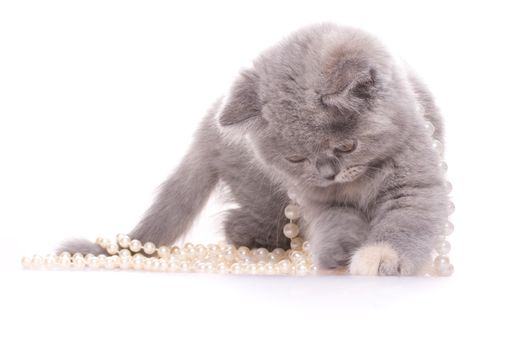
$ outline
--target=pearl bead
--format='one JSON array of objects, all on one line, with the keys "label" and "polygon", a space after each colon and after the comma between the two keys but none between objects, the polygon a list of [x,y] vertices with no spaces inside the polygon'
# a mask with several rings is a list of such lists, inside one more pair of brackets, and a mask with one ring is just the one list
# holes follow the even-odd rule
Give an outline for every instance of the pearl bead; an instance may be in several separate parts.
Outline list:
[{"label": "pearl bead", "polygon": [[237,254],[235,250],[231,249],[232,250],[228,250],[224,251],[224,259],[227,261],[232,261],[236,259]]},{"label": "pearl bead", "polygon": [[152,271],[160,271],[161,265],[161,263],[159,259],[155,258],[151,258],[152,262],[152,263],[151,267]]},{"label": "pearl bead", "polygon": [[454,266],[451,264],[450,264],[444,269],[440,269],[438,272],[439,275],[443,277],[447,277],[452,275],[454,271]]},{"label": "pearl bead", "polygon": [[291,239],[290,245],[291,249],[296,250],[300,250],[301,248],[302,250],[303,242],[302,238],[298,237]]},{"label": "pearl bead", "polygon": [[189,263],[185,261],[183,261],[182,263],[181,261],[180,267],[180,271],[185,272],[189,272],[191,271],[191,267]]},{"label": "pearl bead", "polygon": [[208,262],[206,263],[205,264],[205,268],[204,272],[208,273],[212,273],[216,272],[217,268],[216,266],[217,264],[213,262]]},{"label": "pearl bead", "polygon": [[309,252],[310,250],[310,246],[311,248],[310,242],[306,241],[305,240],[302,246],[302,250],[306,252]]},{"label": "pearl bead", "polygon": [[220,250],[218,245],[214,244],[208,244],[207,247],[208,253],[212,255],[216,255]]},{"label": "pearl bead", "polygon": [[190,260],[194,257],[193,256],[192,254],[185,253],[187,252],[183,249],[181,249],[178,255],[175,255],[181,260]]},{"label": "pearl bead", "polygon": [[290,272],[291,268],[291,264],[290,260],[286,259],[282,260],[277,264],[277,265],[279,273],[283,274],[287,274]]},{"label": "pearl bead", "polygon": [[228,244],[223,241],[219,243],[219,247],[222,251],[226,252],[227,251],[233,251],[235,250],[235,246],[231,245],[233,244]]},{"label": "pearl bead", "polygon": [[106,264],[106,261],[108,257],[105,255],[101,254],[97,256],[99,267],[104,268],[105,268]]},{"label": "pearl bead", "polygon": [[166,246],[160,246],[158,249],[158,255],[162,258],[168,258],[170,254],[170,248]]},{"label": "pearl bead", "polygon": [[272,252],[273,253],[269,253],[267,257],[268,262],[272,262],[274,263],[278,261],[278,257]]},{"label": "pearl bead", "polygon": [[71,254],[68,252],[63,252],[58,256],[61,258],[65,258],[69,259],[71,258]]},{"label": "pearl bead", "polygon": [[440,276],[449,276],[453,273],[454,269],[453,265],[451,265],[448,257],[444,256],[437,256],[434,261],[434,269],[437,275]]},{"label": "pearl bead", "polygon": [[98,268],[99,266],[99,259],[95,256],[90,256],[86,259],[87,265],[91,268]]},{"label": "pearl bead", "polygon": [[257,274],[258,270],[258,268],[257,264],[251,263],[247,265],[246,271],[250,274],[254,275]]},{"label": "pearl bead", "polygon": [[113,256],[107,257],[105,260],[105,266],[103,266],[107,269],[114,269],[118,264],[118,256],[114,255]]},{"label": "pearl bead", "polygon": [[119,246],[115,243],[110,243],[106,248],[108,254],[113,255],[119,252]]},{"label": "pearl bead", "polygon": [[131,239],[127,235],[123,234],[119,234],[118,236],[117,234],[117,241],[120,247],[123,248],[128,248],[130,244]]},{"label": "pearl bead", "polygon": [[77,256],[73,258],[73,266],[78,269],[83,268],[85,265],[85,260],[83,256]]},{"label": "pearl bead", "polygon": [[443,155],[444,151],[444,147],[442,143],[441,142],[437,140],[433,140],[432,145],[432,149],[438,153],[439,155]]},{"label": "pearl bead", "polygon": [[206,262],[202,261],[198,261],[193,263],[195,272],[199,272],[203,273],[206,272]]},{"label": "pearl bead", "polygon": [[278,271],[275,265],[276,264],[270,263],[266,263],[264,267],[264,273],[269,275],[273,275],[277,273]]},{"label": "pearl bead", "polygon": [[46,268],[55,268],[58,262],[58,257],[54,254],[48,254],[44,259],[44,264]]},{"label": "pearl bead", "polygon": [[180,254],[181,250],[181,248],[177,246],[172,246],[171,249],[171,254],[176,255]]},{"label": "pearl bead", "polygon": [[296,224],[292,223],[289,223],[284,226],[283,231],[284,235],[288,238],[293,238],[299,235],[299,228]]},{"label": "pearl bead", "polygon": [[180,271],[180,264],[177,262],[170,261],[169,263],[168,261],[168,271],[174,272],[179,271]]},{"label": "pearl bead", "polygon": [[233,263],[230,267],[230,269],[231,273],[236,274],[241,274],[242,272],[242,267],[240,263]]},{"label": "pearl bead", "polygon": [[290,204],[285,207],[285,217],[291,220],[297,220],[300,216],[300,209],[298,205],[292,204]]},{"label": "pearl bead", "polygon": [[160,269],[160,264],[159,259],[155,258],[147,258],[146,261],[150,261],[147,264],[147,270],[150,271],[159,271]]},{"label": "pearl bead", "polygon": [[452,185],[449,181],[445,181],[444,186],[446,193],[449,194],[452,192]]},{"label": "pearl bead", "polygon": [[130,242],[129,249],[133,252],[138,252],[142,249],[142,245],[140,241],[135,239]]},{"label": "pearl bead", "polygon": [[103,248],[107,248],[111,242],[109,239],[105,238],[102,238],[100,237],[96,239],[96,243],[101,247]]},{"label": "pearl bead", "polygon": [[446,265],[450,263],[449,257],[440,255],[435,257],[434,262],[435,265]]},{"label": "pearl bead", "polygon": [[152,258],[145,258],[143,262],[143,269],[147,271],[151,271],[153,268],[153,262]]},{"label": "pearl bead", "polygon": [[454,225],[449,221],[445,224],[445,229],[444,231],[445,235],[449,235],[453,233],[454,229]]},{"label": "pearl bead", "polygon": [[164,260],[160,260],[160,271],[165,272],[167,272],[169,267],[168,262]]},{"label": "pearl bead", "polygon": [[143,268],[144,262],[144,257],[141,255],[134,255],[132,259],[131,265],[133,269],[139,270]]},{"label": "pearl bead", "polygon": [[184,253],[189,257],[192,257],[195,253],[195,249],[193,244],[191,243],[186,243],[183,248]]},{"label": "pearl bead", "polygon": [[453,214],[455,210],[455,206],[453,202],[449,201],[449,203],[447,205],[447,209],[448,215],[449,215]]},{"label": "pearl bead", "polygon": [[303,261],[295,266],[295,273],[298,275],[306,275],[308,272],[308,266]]},{"label": "pearl bead", "polygon": [[59,263],[60,267],[65,268],[69,268],[71,265],[71,261],[70,254],[68,253],[66,254],[62,253],[59,257]]},{"label": "pearl bead", "polygon": [[267,249],[265,248],[257,248],[254,253],[254,257],[259,261],[266,259],[269,253]]},{"label": "pearl bead", "polygon": [[261,261],[257,263],[257,273],[260,274],[265,274],[265,266],[267,262],[263,261]]},{"label": "pearl bead", "polygon": [[125,257],[120,257],[119,267],[122,269],[126,269],[130,268],[131,264],[131,257],[129,256],[123,256]]},{"label": "pearl bead", "polygon": [[440,255],[445,255],[449,253],[451,249],[451,246],[449,242],[445,240],[440,242],[439,242],[435,249]]},{"label": "pearl bead", "polygon": [[131,252],[127,249],[123,249],[118,252],[118,253],[121,258],[124,257],[129,257],[131,256]]},{"label": "pearl bead", "polygon": [[32,265],[32,259],[30,257],[24,256],[21,261],[22,264],[24,268],[30,268]]},{"label": "pearl bead", "polygon": [[154,243],[150,242],[146,242],[143,247],[144,252],[149,255],[151,255],[155,253],[156,248]]},{"label": "pearl bead", "polygon": [[39,255],[33,255],[32,257],[31,264],[33,268],[40,268],[42,265],[44,261],[44,259]]},{"label": "pearl bead", "polygon": [[224,262],[220,262],[222,263],[217,264],[217,272],[222,273],[220,274],[224,274],[228,272],[228,268],[226,264]]},{"label": "pearl bead", "polygon": [[237,251],[239,256],[246,256],[250,254],[250,249],[244,246],[240,246],[242,247],[239,247]]},{"label": "pearl bead", "polygon": [[433,135],[435,131],[435,127],[434,126],[431,122],[427,121],[424,124],[425,131],[430,135]]},{"label": "pearl bead", "polygon": [[304,261],[304,256],[301,252],[297,251],[291,251],[289,255],[290,260],[294,262],[299,262]]},{"label": "pearl bead", "polygon": [[196,272],[205,272],[205,263],[201,262],[197,262],[194,264],[194,268]]},{"label": "pearl bead", "polygon": [[206,257],[208,253],[207,249],[204,245],[200,244],[198,244],[194,246],[195,253],[197,257],[202,257],[200,258]]},{"label": "pearl bead", "polygon": [[284,256],[285,254],[285,253],[284,249],[280,248],[276,248],[272,251],[272,255],[273,253],[278,259]]},{"label": "pearl bead", "polygon": [[253,257],[250,255],[243,255],[245,256],[240,256],[239,258],[239,262],[244,263],[252,263],[254,261],[254,257]]}]

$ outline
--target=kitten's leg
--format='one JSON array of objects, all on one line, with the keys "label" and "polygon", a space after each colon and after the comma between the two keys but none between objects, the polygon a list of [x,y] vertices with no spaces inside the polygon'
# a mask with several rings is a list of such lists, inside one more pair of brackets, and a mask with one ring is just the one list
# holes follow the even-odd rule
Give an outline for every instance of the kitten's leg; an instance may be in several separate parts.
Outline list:
[{"label": "kitten's leg", "polygon": [[396,189],[397,194],[391,194],[388,199],[383,202],[376,211],[375,217],[371,222],[370,234],[366,244],[359,249],[353,256],[350,265],[350,273],[357,275],[413,275],[419,272],[428,260],[431,254],[437,235],[441,234],[447,217],[446,208],[446,195],[438,188],[424,187],[422,188],[400,188]]},{"label": "kitten's leg", "polygon": [[309,223],[307,227],[308,237],[310,241],[312,256],[317,267],[321,269],[334,269],[348,266],[351,256],[359,247],[365,239],[369,228],[367,223],[355,209],[351,208],[330,208],[317,212],[312,212],[307,215],[312,219],[308,219]]},{"label": "kitten's leg", "polygon": [[201,159],[191,150],[174,174],[163,184],[160,192],[155,201],[139,224],[134,229],[129,236],[133,239],[137,239],[143,242],[152,242],[158,245],[171,245],[179,237],[189,229],[195,218],[207,201],[218,180],[218,176],[207,160]]},{"label": "kitten's leg", "polygon": [[243,246],[251,248],[263,247],[272,250],[276,248],[288,249],[290,240],[286,238],[282,232],[283,228],[287,220],[283,214],[285,203],[277,201],[273,205],[267,206],[262,205],[258,206],[251,205],[229,210],[223,224],[226,238],[228,242],[238,247]]},{"label": "kitten's leg", "polygon": [[[214,159],[217,155],[217,151],[210,148],[217,143],[211,126],[204,124],[196,135],[195,141],[176,170],[163,184],[154,202],[139,223],[130,234],[130,238],[139,240],[144,243],[151,242],[157,245],[172,245],[174,241],[189,229],[195,218],[207,201],[212,191],[216,186],[219,176],[214,167]],[[80,252],[84,254],[91,253],[98,254],[104,252],[101,248],[88,240],[72,240],[62,244],[58,251]],[[205,123],[210,121],[205,119]]]}]

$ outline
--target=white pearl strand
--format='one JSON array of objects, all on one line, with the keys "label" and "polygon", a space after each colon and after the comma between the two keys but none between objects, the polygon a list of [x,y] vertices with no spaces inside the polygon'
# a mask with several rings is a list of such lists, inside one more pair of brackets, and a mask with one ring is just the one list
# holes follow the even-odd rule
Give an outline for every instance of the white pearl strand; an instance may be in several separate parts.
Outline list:
[{"label": "white pearl strand", "polygon": [[[278,275],[306,275],[315,274],[319,271],[312,261],[309,249],[310,244],[299,236],[300,231],[297,222],[300,216],[300,208],[295,200],[295,196],[290,193],[291,203],[286,206],[284,214],[290,221],[283,228],[284,235],[290,239],[290,248],[286,251],[278,247],[271,252],[264,248],[250,249],[244,246],[237,248],[233,245],[224,243],[203,245],[187,243],[182,247],[174,246],[163,246],[157,247],[151,242],[143,243],[124,234],[118,234],[115,242],[105,238],[97,238],[96,243],[107,251],[107,255],[98,255],[64,252],[59,255],[51,254],[44,256],[36,255],[21,258],[24,268],[41,269],[39,268],[53,269],[57,268],[68,269],[72,267],[78,269],[88,268],[93,269],[126,269],[168,272],[193,272]],[[450,250],[450,243],[445,239],[453,232],[454,226],[447,221],[443,233],[438,238],[433,255],[432,269],[426,275],[449,276],[455,271],[447,255]],[[443,155],[443,145],[435,138],[432,143],[432,148]],[[434,132],[434,126],[429,121],[424,126],[431,136]],[[454,210],[453,202],[448,203],[449,216]],[[451,189],[451,183],[446,180],[444,185],[449,193]],[[444,172],[448,169],[442,158],[440,165]]]},{"label": "white pearl strand", "polygon": [[[432,257],[433,259],[430,271],[425,272],[429,275],[442,276],[448,276],[452,275],[454,271],[454,267],[450,262],[448,255],[451,249],[451,245],[446,238],[454,232],[454,225],[449,221],[447,221],[443,228],[442,234],[437,237],[436,243]],[[444,147],[440,141],[433,137],[435,132],[435,127],[428,119],[425,123],[425,129],[432,138],[432,149],[438,153],[440,161],[439,166],[444,174],[448,171],[448,166],[444,159]],[[452,215],[455,210],[455,206],[453,202],[449,200],[447,206],[448,216]],[[448,180],[444,180],[443,185],[448,195],[452,190],[452,185]]]},{"label": "white pearl strand", "polygon": [[183,247],[174,246],[170,247],[164,246],[157,247],[151,242],[142,243],[122,234],[118,235],[115,242],[105,238],[97,238],[96,243],[107,251],[107,255],[99,255],[75,253],[64,252],[59,255],[51,254],[44,257],[37,255],[22,258],[23,267],[37,269],[42,268],[51,269],[58,268],[67,269],[73,267],[77,269],[89,268],[94,269],[111,269],[118,268],[150,271],[175,272],[198,272],[244,274],[287,275],[306,275],[314,273],[318,270],[313,265],[309,251],[309,244],[298,237],[298,227],[293,221],[299,218],[299,207],[291,204],[286,207],[286,215],[290,222],[283,231],[292,238],[291,243],[292,248],[286,251],[280,248],[276,248],[271,252],[264,248],[251,249],[243,246],[237,248],[232,245],[224,243],[203,245],[199,244],[186,243]]},{"label": "white pearl strand", "polygon": [[286,250],[277,248],[270,252],[265,248],[250,249],[244,246],[237,248],[233,245],[224,243],[203,245],[199,244],[186,243],[183,247],[173,246],[164,246],[156,247],[154,243],[150,242],[143,243],[126,235],[118,234],[115,242],[105,238],[97,238],[96,244],[105,249],[107,253],[96,256],[92,254],[83,255],[79,253],[64,252],[59,255],[51,254],[44,257],[37,255],[22,258],[23,267],[36,269],[41,268],[71,268],[112,269],[116,268],[152,271],[225,273],[240,274],[293,275],[306,275],[316,273],[318,269],[313,265],[309,250],[309,242],[305,241],[299,237],[299,228],[296,222],[300,216],[300,207],[294,202],[285,207],[285,216],[291,221],[283,227],[283,234],[290,239],[290,249]]}]

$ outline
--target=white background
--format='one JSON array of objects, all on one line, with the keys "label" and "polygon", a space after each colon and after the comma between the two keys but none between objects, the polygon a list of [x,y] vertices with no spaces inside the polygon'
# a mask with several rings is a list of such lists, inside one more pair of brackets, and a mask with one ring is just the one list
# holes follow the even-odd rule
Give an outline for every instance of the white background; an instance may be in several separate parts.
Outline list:
[{"label": "white background", "polygon": [[[2,239],[0,316],[2,349],[141,347],[184,348],[211,346],[218,348],[282,348],[286,346],[342,349],[494,347],[523,350],[524,277],[523,180],[523,144],[525,117],[522,105],[525,58],[523,12],[518,2],[484,2],[318,1],[210,2],[106,1],[0,1],[0,234]],[[19,263],[21,255],[48,252],[61,240],[71,237],[111,236],[131,229],[151,202],[155,189],[175,167],[189,144],[195,126],[214,100],[225,93],[234,75],[264,49],[302,25],[325,20],[360,27],[378,35],[393,51],[406,59],[431,87],[446,119],[449,176],[454,185],[453,197],[457,208],[453,218],[456,228],[451,256],[457,273],[449,279],[321,277],[315,278],[281,278],[110,272],[59,272],[23,271]],[[189,238],[194,242],[217,241],[218,206],[210,204]]]}]

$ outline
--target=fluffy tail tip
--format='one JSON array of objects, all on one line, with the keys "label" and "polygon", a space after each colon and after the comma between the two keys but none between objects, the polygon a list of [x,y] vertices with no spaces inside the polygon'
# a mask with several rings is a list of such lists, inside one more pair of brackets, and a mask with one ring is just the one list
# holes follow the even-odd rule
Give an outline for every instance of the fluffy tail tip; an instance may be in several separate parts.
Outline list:
[{"label": "fluffy tail tip", "polygon": [[77,252],[83,254],[92,254],[97,255],[106,253],[105,250],[98,245],[86,239],[75,239],[62,242],[56,250],[58,254],[66,251],[72,254]]}]

